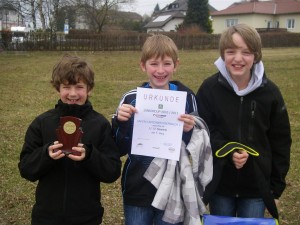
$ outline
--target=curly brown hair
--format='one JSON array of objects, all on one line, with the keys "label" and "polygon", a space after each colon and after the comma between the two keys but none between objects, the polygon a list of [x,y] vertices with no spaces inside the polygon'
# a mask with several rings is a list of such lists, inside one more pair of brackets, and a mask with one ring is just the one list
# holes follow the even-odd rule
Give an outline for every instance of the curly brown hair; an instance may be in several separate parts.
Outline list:
[{"label": "curly brown hair", "polygon": [[61,59],[54,67],[53,69],[51,82],[57,91],[59,91],[60,85],[61,84],[69,84],[73,85],[78,83],[78,82],[82,81],[87,84],[88,90],[89,91],[93,89],[94,85],[94,72],[91,66],[88,62],[81,58],[77,56],[72,56],[68,54],[65,54]]}]

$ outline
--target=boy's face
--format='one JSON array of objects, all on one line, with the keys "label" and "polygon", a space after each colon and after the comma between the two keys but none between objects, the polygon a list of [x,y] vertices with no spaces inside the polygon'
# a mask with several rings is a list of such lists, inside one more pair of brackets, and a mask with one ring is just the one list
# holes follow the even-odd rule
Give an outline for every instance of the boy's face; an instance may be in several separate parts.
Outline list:
[{"label": "boy's face", "polygon": [[241,36],[237,33],[233,33],[232,37],[234,44],[238,47],[234,48],[225,49],[224,54],[224,59],[226,67],[231,76],[234,81],[239,81],[239,82],[243,81],[248,84],[248,82],[250,79],[250,72],[252,67],[254,63],[254,55],[248,48],[245,42]]},{"label": "boy's face", "polygon": [[147,76],[148,76],[151,87],[155,89],[169,89],[169,82],[172,78],[173,74],[176,70],[178,64],[178,60],[175,65],[171,57],[167,56],[163,57],[165,58],[157,58],[153,57],[147,60],[146,63],[140,63],[141,68],[143,72],[146,72]]},{"label": "boy's face", "polygon": [[90,92],[88,89],[87,84],[80,80],[77,84],[73,85],[67,83],[61,84],[60,85],[59,92],[60,98],[63,103],[70,104],[74,104],[81,105],[85,104],[86,101]]}]

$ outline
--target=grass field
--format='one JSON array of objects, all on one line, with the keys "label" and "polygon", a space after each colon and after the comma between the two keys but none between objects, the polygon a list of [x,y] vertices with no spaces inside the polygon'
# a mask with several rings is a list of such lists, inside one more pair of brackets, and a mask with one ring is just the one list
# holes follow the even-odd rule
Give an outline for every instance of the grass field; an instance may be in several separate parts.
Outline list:
[{"label": "grass field", "polygon": [[[63,52],[26,52],[19,53],[11,52],[7,53],[3,52],[0,55],[0,92],[1,96],[0,119],[1,126],[0,137],[0,225],[6,225],[10,224],[25,225],[30,224],[30,215],[32,206],[34,202],[34,194],[36,183],[32,183],[21,178],[17,166],[25,132],[30,122],[39,114],[54,106],[59,96],[49,83],[53,66],[62,56]],[[293,146],[292,144],[291,167],[287,179],[287,187],[281,199],[280,207],[281,225],[298,225],[300,218],[300,122],[300,48],[281,48],[279,49],[263,49],[263,58],[267,74],[280,88],[285,99],[289,113],[292,130]],[[146,80],[146,76],[140,71],[138,64],[140,52],[76,52],[80,56],[86,58],[94,67],[96,74],[96,85],[90,99],[96,109],[109,119],[114,112],[123,93],[139,85]],[[207,50],[203,51],[180,51],[180,66],[174,78],[183,82],[196,92],[203,79],[217,71],[212,63],[218,56],[218,52],[214,50]],[[120,180],[112,184],[106,184],[102,186],[102,199],[105,210],[103,225],[121,225],[123,220],[120,186]]]}]

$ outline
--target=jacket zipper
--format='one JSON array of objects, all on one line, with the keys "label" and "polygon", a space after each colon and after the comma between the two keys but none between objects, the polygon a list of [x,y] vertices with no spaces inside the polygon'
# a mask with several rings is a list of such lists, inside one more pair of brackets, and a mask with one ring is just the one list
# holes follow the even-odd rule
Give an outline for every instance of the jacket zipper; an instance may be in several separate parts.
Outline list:
[{"label": "jacket zipper", "polygon": [[251,102],[251,119],[249,125],[249,140],[252,141],[253,141],[254,124],[255,114],[256,106],[256,102],[257,101],[253,100]]},{"label": "jacket zipper", "polygon": [[240,100],[239,115],[239,121],[238,134],[238,138],[239,142],[241,142],[242,132],[241,124],[242,120],[242,111],[243,101],[243,97],[241,97]]},{"label": "jacket zipper", "polygon": [[[240,143],[242,139],[242,115],[243,101],[243,97],[244,96],[240,97],[240,105],[239,110],[238,125],[239,123],[238,130],[238,139]],[[240,172],[238,169],[237,172],[236,182],[239,183]],[[239,197],[239,187],[236,191],[236,195],[234,196]]]}]

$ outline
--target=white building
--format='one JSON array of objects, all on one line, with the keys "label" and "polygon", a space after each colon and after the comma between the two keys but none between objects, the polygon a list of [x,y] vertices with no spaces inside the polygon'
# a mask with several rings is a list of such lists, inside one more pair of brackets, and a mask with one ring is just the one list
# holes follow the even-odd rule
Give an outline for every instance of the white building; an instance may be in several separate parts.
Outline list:
[{"label": "white building", "polygon": [[0,30],[10,30],[12,26],[13,27],[21,26],[25,26],[24,18],[22,15],[13,5],[9,4],[0,4]]},{"label": "white building", "polygon": [[213,33],[221,33],[230,26],[240,23],[244,23],[249,25],[257,29],[265,30],[278,29],[285,29],[289,32],[300,33],[300,0],[270,0],[266,1],[258,0],[249,0],[235,3],[231,5],[227,8],[220,11],[216,11],[211,13],[212,19]]},{"label": "white building", "polygon": [[[171,3],[161,10],[157,12],[156,13],[148,24],[145,25],[145,28],[147,28],[147,32],[165,32],[176,31],[177,27],[181,24],[183,23],[188,7],[188,0],[175,0],[175,1]],[[210,11],[211,12],[217,10],[210,6],[210,5],[208,6]]]}]

